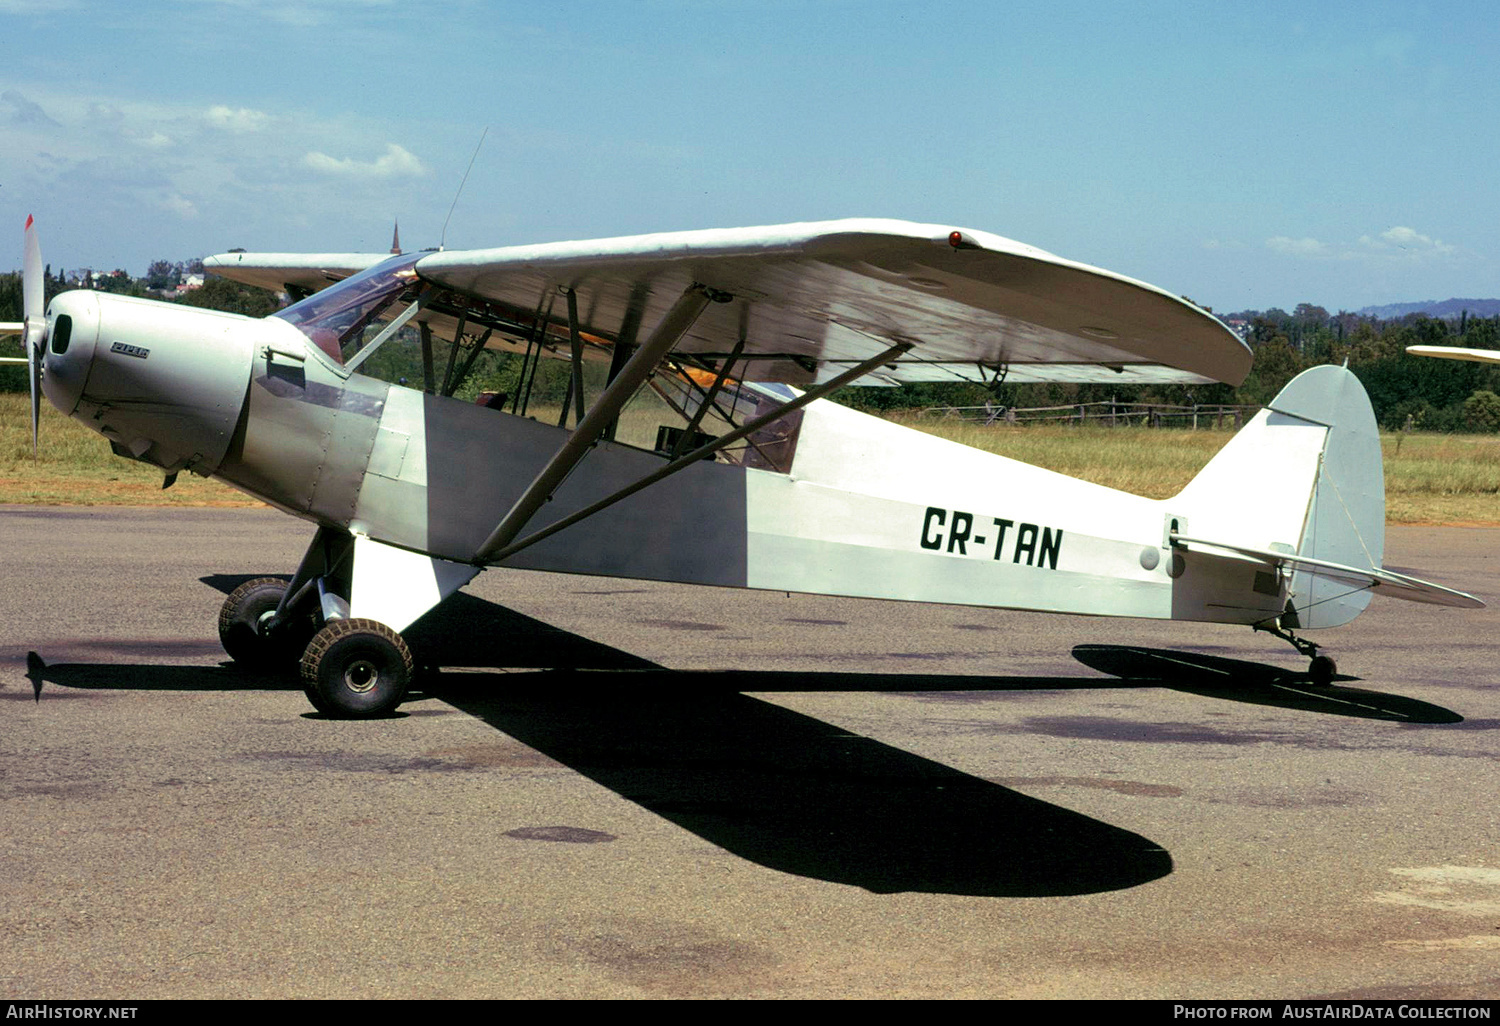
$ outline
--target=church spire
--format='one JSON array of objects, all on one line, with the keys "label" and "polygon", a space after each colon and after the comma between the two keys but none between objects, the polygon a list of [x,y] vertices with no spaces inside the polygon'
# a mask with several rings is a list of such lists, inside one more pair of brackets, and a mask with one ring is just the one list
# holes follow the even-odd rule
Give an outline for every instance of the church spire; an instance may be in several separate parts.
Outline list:
[{"label": "church spire", "polygon": [[397,219],[393,233],[393,239],[390,253],[394,255],[398,255],[402,253],[399,238],[399,222]]}]

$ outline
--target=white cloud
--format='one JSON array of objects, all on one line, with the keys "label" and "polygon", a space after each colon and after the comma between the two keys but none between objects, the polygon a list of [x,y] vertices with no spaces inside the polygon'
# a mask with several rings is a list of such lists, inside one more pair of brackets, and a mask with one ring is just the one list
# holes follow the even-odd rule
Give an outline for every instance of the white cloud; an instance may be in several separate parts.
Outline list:
[{"label": "white cloud", "polygon": [[[276,242],[271,248],[298,248],[285,240],[338,212],[321,234],[353,231],[347,225],[387,222],[386,210],[405,214],[420,202],[410,195],[410,184],[431,171],[411,149],[385,142],[392,137],[379,123],[356,113],[325,117],[309,111],[220,101],[222,96],[171,102],[29,84],[14,90],[0,82],[0,197],[69,197],[72,213],[98,223],[144,226],[143,230],[123,229],[107,249],[96,234],[85,252],[68,256],[62,248],[49,257],[58,265],[84,259],[135,268],[178,247],[178,256],[246,243],[257,235]],[[302,242],[302,248],[327,249],[324,240]],[[377,233],[389,238],[388,222]]]},{"label": "white cloud", "polygon": [[1405,226],[1394,226],[1376,235],[1364,234],[1353,243],[1341,242],[1325,243],[1311,237],[1297,238],[1278,236],[1266,240],[1266,247],[1276,253],[1289,257],[1363,262],[1369,264],[1434,260],[1458,254],[1458,248]]},{"label": "white cloud", "polygon": [[192,201],[175,192],[171,192],[163,196],[158,200],[158,204],[161,208],[182,218],[196,218],[200,215],[198,209]]},{"label": "white cloud", "polygon": [[372,162],[360,162],[351,158],[337,159],[318,151],[309,152],[303,159],[303,165],[313,170],[327,174],[367,178],[415,177],[427,174],[427,169],[416,156],[397,144],[389,143],[384,155]]},{"label": "white cloud", "polygon": [[1318,240],[1310,237],[1298,238],[1293,238],[1285,236],[1277,236],[1266,240],[1266,246],[1273,251],[1286,255],[1305,257],[1321,257],[1329,255],[1329,247]]},{"label": "white cloud", "polygon": [[1384,255],[1416,257],[1449,255],[1456,252],[1456,248],[1405,226],[1395,226],[1381,233],[1378,237],[1363,236],[1358,240],[1360,245],[1373,252]]},{"label": "white cloud", "polygon": [[7,121],[13,125],[38,127],[43,126],[58,127],[58,123],[46,113],[41,106],[16,90],[10,89],[0,94],[0,102],[11,109]]},{"label": "white cloud", "polygon": [[205,116],[209,123],[215,127],[236,133],[257,132],[269,123],[271,117],[263,112],[246,108],[235,109],[222,105],[215,105],[208,110]]},{"label": "white cloud", "polygon": [[8,0],[0,0],[0,14],[15,14],[19,15],[38,14],[55,14],[60,10],[76,7],[77,3],[73,0]]},{"label": "white cloud", "polygon": [[393,0],[299,0],[295,3],[271,2],[264,0],[194,0],[195,3],[212,2],[244,11],[293,28],[310,28],[348,18],[354,14],[374,9],[389,9],[395,6]]}]

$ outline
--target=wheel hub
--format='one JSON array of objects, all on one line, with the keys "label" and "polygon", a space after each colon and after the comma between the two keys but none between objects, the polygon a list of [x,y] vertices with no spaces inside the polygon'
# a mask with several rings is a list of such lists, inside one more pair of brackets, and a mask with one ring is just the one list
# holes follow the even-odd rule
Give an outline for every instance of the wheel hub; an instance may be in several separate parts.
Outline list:
[{"label": "wheel hub", "polygon": [[371,691],[379,681],[379,671],[375,664],[367,660],[357,660],[347,667],[343,676],[345,686],[351,691],[362,694]]}]

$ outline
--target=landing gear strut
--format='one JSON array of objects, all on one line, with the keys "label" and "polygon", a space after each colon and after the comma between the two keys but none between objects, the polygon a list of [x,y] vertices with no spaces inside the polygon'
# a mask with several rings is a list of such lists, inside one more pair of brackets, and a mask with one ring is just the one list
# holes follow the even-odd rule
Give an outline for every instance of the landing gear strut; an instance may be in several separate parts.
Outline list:
[{"label": "landing gear strut", "polygon": [[1334,659],[1326,655],[1318,655],[1319,645],[1296,636],[1289,630],[1273,625],[1255,624],[1253,629],[1269,633],[1286,641],[1295,647],[1300,654],[1309,657],[1310,661],[1308,672],[1309,682],[1316,686],[1324,687],[1333,685],[1333,679],[1337,674],[1337,665]]}]

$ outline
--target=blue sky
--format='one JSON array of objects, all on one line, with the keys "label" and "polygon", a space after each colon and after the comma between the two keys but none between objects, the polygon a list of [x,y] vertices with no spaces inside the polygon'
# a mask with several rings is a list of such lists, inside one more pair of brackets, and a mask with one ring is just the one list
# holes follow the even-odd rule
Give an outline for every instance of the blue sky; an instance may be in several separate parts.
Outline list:
[{"label": "blue sky", "polygon": [[1396,301],[1500,295],[1499,83],[1500,21],[1487,4],[929,3],[760,0],[639,0],[482,3],[477,0],[141,0],[128,4],[59,0],[0,0],[0,226],[13,223],[17,267],[22,223],[35,212],[52,266],[131,270],[237,247],[300,251],[385,250],[396,217],[407,249],[434,245],[481,130],[490,130],[446,235],[449,249],[852,216],[892,217],[984,229],[1154,283],[1224,311],[1312,302],[1335,310]]}]

